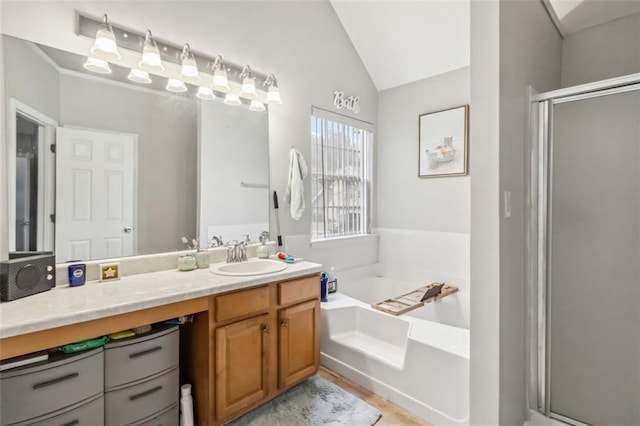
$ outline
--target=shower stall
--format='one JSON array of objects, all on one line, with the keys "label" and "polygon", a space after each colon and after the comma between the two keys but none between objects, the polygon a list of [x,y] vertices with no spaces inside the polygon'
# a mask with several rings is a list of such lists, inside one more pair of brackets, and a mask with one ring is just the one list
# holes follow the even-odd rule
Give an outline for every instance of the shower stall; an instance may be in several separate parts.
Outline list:
[{"label": "shower stall", "polygon": [[531,96],[531,132],[528,168],[528,261],[529,353],[530,357],[529,400],[531,406],[547,416],[575,425],[640,425],[640,73],[627,76]]}]

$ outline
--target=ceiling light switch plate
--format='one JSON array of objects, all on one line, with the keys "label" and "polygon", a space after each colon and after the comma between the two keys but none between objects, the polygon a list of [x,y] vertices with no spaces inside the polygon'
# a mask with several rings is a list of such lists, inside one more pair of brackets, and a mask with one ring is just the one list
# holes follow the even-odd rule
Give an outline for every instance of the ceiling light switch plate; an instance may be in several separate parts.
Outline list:
[{"label": "ceiling light switch plate", "polygon": [[99,264],[99,274],[101,282],[107,281],[118,280],[120,279],[120,262],[115,262],[111,263]]}]

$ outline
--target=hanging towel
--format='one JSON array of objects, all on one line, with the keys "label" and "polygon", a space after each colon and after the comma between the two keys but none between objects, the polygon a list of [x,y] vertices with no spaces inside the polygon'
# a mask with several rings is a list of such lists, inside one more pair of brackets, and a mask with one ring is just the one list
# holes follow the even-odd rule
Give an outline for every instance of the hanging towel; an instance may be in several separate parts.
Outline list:
[{"label": "hanging towel", "polygon": [[305,208],[303,179],[308,175],[308,167],[304,158],[300,152],[294,148],[291,148],[290,155],[289,170],[287,187],[284,200],[290,204],[290,212],[291,216],[295,221],[300,219]]}]

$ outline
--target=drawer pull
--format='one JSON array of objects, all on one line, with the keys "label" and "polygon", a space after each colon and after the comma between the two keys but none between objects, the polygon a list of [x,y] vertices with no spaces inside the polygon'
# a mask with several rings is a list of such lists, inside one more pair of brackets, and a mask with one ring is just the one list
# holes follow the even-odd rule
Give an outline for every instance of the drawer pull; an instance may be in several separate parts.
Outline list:
[{"label": "drawer pull", "polygon": [[66,423],[60,426],[75,426],[79,424],[80,423],[79,420],[73,420],[71,421]]},{"label": "drawer pull", "polygon": [[130,396],[128,400],[132,401],[145,397],[161,390],[162,390],[162,386],[157,386],[153,388],[135,395]]},{"label": "drawer pull", "polygon": [[75,372],[67,375],[63,376],[47,381],[35,384],[31,387],[35,390],[42,388],[59,383],[75,378],[79,376],[79,373]]},{"label": "drawer pull", "polygon": [[149,349],[134,353],[130,354],[129,357],[131,359],[146,355],[152,353],[162,350],[162,346],[157,346]]}]

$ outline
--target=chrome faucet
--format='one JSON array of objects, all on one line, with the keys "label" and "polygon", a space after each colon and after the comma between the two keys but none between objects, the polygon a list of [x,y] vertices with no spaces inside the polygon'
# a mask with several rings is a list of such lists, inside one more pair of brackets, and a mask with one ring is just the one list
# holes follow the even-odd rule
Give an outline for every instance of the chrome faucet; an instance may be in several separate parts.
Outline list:
[{"label": "chrome faucet", "polygon": [[209,248],[220,247],[221,247],[224,245],[221,236],[212,236],[209,242]]},{"label": "chrome faucet", "polygon": [[227,263],[233,263],[245,261],[247,260],[247,247],[246,242],[242,241],[243,242],[232,241],[234,242],[226,242],[227,252]]}]

